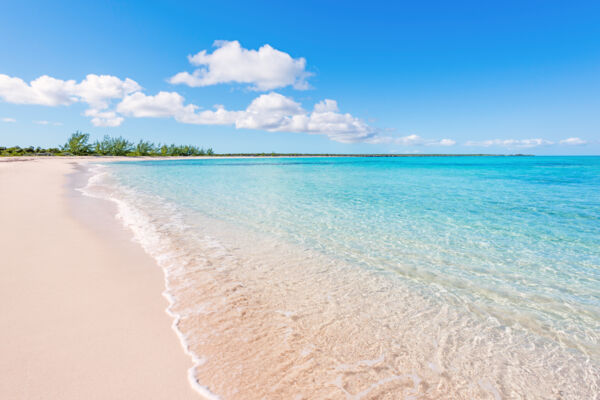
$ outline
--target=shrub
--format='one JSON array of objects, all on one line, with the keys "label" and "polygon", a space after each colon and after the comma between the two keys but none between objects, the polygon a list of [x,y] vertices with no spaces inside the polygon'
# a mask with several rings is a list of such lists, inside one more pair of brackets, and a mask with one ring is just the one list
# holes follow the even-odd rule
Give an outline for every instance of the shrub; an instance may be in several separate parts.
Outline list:
[{"label": "shrub", "polygon": [[153,143],[146,141],[140,140],[136,146],[135,145],[134,155],[139,156],[147,156],[153,154],[155,151],[155,146]]},{"label": "shrub", "polygon": [[66,143],[62,148],[62,150],[71,153],[75,155],[85,155],[91,153],[91,145],[88,143],[90,134],[77,131],[73,133]]},{"label": "shrub", "polygon": [[109,138],[109,144],[108,146],[109,150],[109,154],[115,156],[124,156],[129,154],[133,149],[133,144],[127,140],[122,137],[116,138]]},{"label": "shrub", "polygon": [[94,154],[101,155],[106,155],[110,154],[110,145],[111,139],[109,136],[105,135],[101,141],[96,141],[93,146],[93,150]]},{"label": "shrub", "polygon": [[196,146],[190,145],[161,144],[157,145],[149,141],[140,140],[136,145],[122,137],[113,138],[107,135],[91,144],[89,142],[90,134],[77,131],[70,136],[65,144],[59,148],[50,148],[46,149],[39,147],[32,147],[22,148],[18,146],[10,147],[0,147],[0,155],[5,156],[18,156],[28,154],[55,155],[63,156],[66,155],[87,155],[91,154],[98,155],[127,156],[193,156],[214,155],[212,148],[205,150]]}]

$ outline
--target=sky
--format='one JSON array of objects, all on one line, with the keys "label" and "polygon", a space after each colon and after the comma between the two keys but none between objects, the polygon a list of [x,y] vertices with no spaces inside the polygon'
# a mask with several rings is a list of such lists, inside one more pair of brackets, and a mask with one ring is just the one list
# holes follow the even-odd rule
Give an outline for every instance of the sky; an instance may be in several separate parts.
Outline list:
[{"label": "sky", "polygon": [[105,1],[83,2],[5,0],[0,7],[0,146],[58,146],[75,130],[89,133],[94,140],[106,135],[209,147],[219,152],[383,153],[600,154],[600,1],[439,1],[406,2],[372,1],[233,2]]}]

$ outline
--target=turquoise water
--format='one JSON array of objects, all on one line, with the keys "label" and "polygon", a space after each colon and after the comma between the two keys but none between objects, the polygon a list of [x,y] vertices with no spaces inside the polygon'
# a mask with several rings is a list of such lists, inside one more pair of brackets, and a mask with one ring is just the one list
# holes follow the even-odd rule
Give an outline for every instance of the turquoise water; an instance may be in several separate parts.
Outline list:
[{"label": "turquoise water", "polygon": [[[379,332],[402,314],[407,318],[431,318],[429,313],[447,306],[453,317],[422,333],[423,343],[414,342],[427,353],[426,340],[440,342],[440,328],[454,339],[453,346],[462,348],[460,367],[450,366],[458,356],[432,364],[412,349],[410,371],[391,371],[389,376],[403,376],[401,372],[438,385],[435,394],[411,381],[417,397],[429,398],[453,393],[458,397],[478,397],[577,398],[598,396],[600,353],[600,157],[410,157],[402,158],[290,158],[170,160],[109,163],[112,196],[128,202],[152,217],[163,237],[172,231],[175,219],[158,219],[175,215],[187,232],[179,247],[202,249],[190,237],[210,237],[233,255],[240,270],[245,262],[270,263],[271,286],[300,271],[308,271],[296,284],[314,279],[310,287],[340,287],[340,273],[370,282],[366,288],[353,287],[345,291],[370,299],[357,301],[354,310],[367,310],[380,295],[412,302],[410,311],[399,302],[358,321],[348,317],[347,326],[365,324],[381,334],[379,348],[391,353],[392,343],[411,334],[409,330],[384,333]],[[380,396],[399,392],[380,376],[376,382],[341,385],[340,398],[381,390]],[[477,372],[450,370],[468,368],[469,359],[481,361],[486,375],[468,384],[460,380]],[[310,267],[335,265],[336,272],[332,278],[316,279]],[[446,364],[449,382],[443,387],[434,375]],[[518,343],[513,360],[500,357],[509,343]],[[265,243],[270,255],[260,261],[255,244]],[[253,277],[236,275],[248,288]],[[480,334],[490,326],[502,333]],[[301,252],[310,253],[304,267]],[[293,304],[311,307],[306,299]],[[405,300],[409,294],[420,300]]]}]

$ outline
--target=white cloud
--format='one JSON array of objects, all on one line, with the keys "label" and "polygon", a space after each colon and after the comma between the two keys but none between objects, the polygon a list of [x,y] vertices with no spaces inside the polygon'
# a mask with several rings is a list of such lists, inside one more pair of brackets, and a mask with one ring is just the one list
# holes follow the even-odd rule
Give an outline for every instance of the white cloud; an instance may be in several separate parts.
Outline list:
[{"label": "white cloud", "polygon": [[445,138],[437,140],[433,139],[425,139],[415,134],[401,137],[385,136],[375,136],[369,140],[370,143],[381,144],[379,143],[390,144],[394,144],[404,146],[443,146],[447,147],[449,146],[453,146],[457,143],[454,140]]},{"label": "white cloud", "polygon": [[2,122],[9,123],[15,123],[16,121],[16,119],[7,117],[3,118],[2,117]]},{"label": "white cloud", "polygon": [[112,111],[103,111],[91,108],[84,112],[85,116],[91,117],[91,121],[94,126],[101,127],[115,127],[120,126],[124,119],[123,117],[119,116],[116,112]]},{"label": "white cloud", "polygon": [[257,129],[262,129],[272,131],[286,129],[290,129],[295,117],[305,116],[306,113],[299,104],[289,98],[277,93],[271,92],[272,93],[262,95],[253,100],[242,115],[236,121],[236,128]]},{"label": "white cloud", "polygon": [[225,110],[223,106],[216,106],[214,111],[209,110],[198,112],[199,107],[192,104],[184,105],[184,98],[179,94],[175,92],[160,92],[156,95],[152,96],[139,92],[126,96],[117,106],[117,111],[123,115],[135,117],[151,117],[156,118],[173,117],[179,122],[191,124],[211,125],[234,124],[236,120],[238,113]]},{"label": "white cloud", "polygon": [[141,90],[140,86],[134,81],[128,78],[122,80],[114,76],[89,74],[79,83],[73,80],[61,80],[44,75],[28,83],[19,78],[0,74],[0,98],[9,103],[51,106],[64,106],[79,102],[89,104],[89,109],[83,114],[92,117],[92,123],[96,126],[118,126],[124,119],[112,114],[115,112],[105,111],[111,104],[113,100],[122,98],[128,94]]},{"label": "white cloud", "polygon": [[571,137],[560,141],[559,143],[562,145],[583,145],[588,143],[588,142],[584,140],[577,137]]},{"label": "white cloud", "polygon": [[183,106],[184,98],[179,94],[175,92],[165,92],[161,91],[157,95],[153,96],[146,95],[140,92],[134,93],[125,97],[117,106],[117,111],[125,115],[136,117],[175,117],[183,113],[194,113],[197,107],[193,105]]},{"label": "white cloud", "polygon": [[75,94],[76,84],[74,80],[65,81],[44,75],[28,83],[19,78],[7,76],[9,75],[0,74],[0,98],[9,103],[22,104],[34,104],[50,106],[67,105],[71,104],[77,101]]},{"label": "white cloud", "polygon": [[415,134],[414,134],[406,136],[397,138],[392,141],[394,142],[392,143],[406,146],[423,145],[425,144],[425,141],[419,136]]},{"label": "white cloud", "polygon": [[497,139],[481,141],[468,141],[464,144],[468,146],[485,147],[489,147],[494,146],[512,148],[529,148],[555,144],[552,142],[544,139],[538,138],[532,139]]},{"label": "white cloud", "polygon": [[175,84],[185,84],[192,87],[200,87],[225,83],[236,83],[249,84],[253,90],[265,91],[288,86],[292,86],[297,89],[303,90],[309,87],[306,79],[313,74],[306,71],[306,60],[302,58],[292,58],[289,54],[275,49],[266,43],[257,50],[243,49],[238,41],[215,41],[213,45],[217,48],[210,54],[203,50],[196,54],[188,57],[191,64],[200,67],[191,73],[181,72],[170,78],[169,82]]},{"label": "white cloud", "polygon": [[113,99],[121,99],[128,94],[139,92],[142,88],[138,83],[128,78],[122,80],[114,76],[89,74],[82,82],[77,85],[76,93],[80,100],[88,104],[90,108],[84,112],[85,116],[91,117],[91,121],[94,126],[101,127],[116,127],[122,124],[125,119],[114,111],[108,109]]},{"label": "white cloud", "polygon": [[109,100],[122,98],[126,94],[141,90],[140,86],[134,81],[128,78],[123,80],[113,76],[89,74],[79,84],[72,80],[61,80],[45,75],[33,80],[29,84],[19,78],[0,74],[0,98],[7,102],[18,104],[30,104],[50,106],[69,105],[76,102],[84,102],[96,109],[103,109],[109,107]]},{"label": "white cloud", "polygon": [[239,129],[254,129],[275,132],[293,132],[325,135],[336,141],[347,143],[367,140],[374,135],[374,130],[361,120],[349,114],[338,113],[337,102],[328,99],[316,104],[310,113],[303,109],[301,105],[290,98],[273,92],[256,97],[245,110],[235,111],[226,110],[222,105],[215,106],[215,110],[208,110],[200,111],[198,106],[191,104],[185,105],[183,97],[175,92],[161,92],[154,96],[145,95],[139,91],[125,97],[122,102],[118,104],[117,111],[124,115],[136,117],[172,117],[183,123],[205,125],[234,125]]},{"label": "white cloud", "polygon": [[[122,80],[113,76],[91,74],[79,83],[73,80],[66,81],[45,76],[40,77],[28,84],[21,79],[0,75],[0,97],[6,101],[15,103],[54,106],[66,105],[79,102],[88,104],[89,108],[84,112],[94,126],[113,127],[121,125],[125,116],[140,118],[145,117],[164,118],[169,116],[182,123],[208,125],[233,125],[239,129],[253,129],[277,132],[294,132],[325,135],[333,140],[346,143],[364,141],[374,136],[374,130],[363,121],[347,113],[340,113],[336,100],[326,99],[316,104],[311,112],[306,111],[299,103],[288,97],[273,92],[256,97],[245,110],[230,111],[220,104],[211,110],[202,110],[195,104],[185,104],[184,97],[175,92],[160,92],[155,95],[147,95],[141,92],[141,86],[131,79]],[[266,52],[267,57],[274,49],[264,47],[256,53]],[[254,84],[268,86],[265,81],[255,80]],[[122,99],[113,109],[114,99]],[[40,124],[51,124],[47,121],[36,121]],[[220,48],[224,48],[228,44],[223,44]]]},{"label": "white cloud", "polygon": [[96,110],[100,110],[108,108],[110,99],[120,99],[128,94],[139,91],[142,89],[138,83],[128,78],[122,80],[114,76],[89,74],[86,78],[77,85],[75,93],[82,101],[90,105],[90,107]]},{"label": "white cloud", "polygon": [[314,111],[318,113],[334,112],[338,112],[339,111],[337,103],[335,100],[327,99],[326,99],[314,105]]},{"label": "white cloud", "polygon": [[[343,114],[338,112],[337,101],[326,99],[315,105],[307,123],[309,133],[323,133],[333,140],[346,143],[365,141],[375,135],[375,130],[360,119],[355,117],[348,113]],[[302,128],[298,128],[297,132],[302,132]]]},{"label": "white cloud", "polygon": [[312,112],[308,113],[297,103],[291,99],[276,93],[272,92],[260,96],[254,100],[236,122],[236,128],[260,129],[270,131],[300,132],[305,133],[326,135],[332,140],[345,143],[364,141],[374,135],[374,130],[361,120],[349,114],[343,114],[338,112],[337,102],[330,99],[323,100],[315,105]]},{"label": "white cloud", "polygon": [[454,146],[456,143],[457,142],[451,139],[442,139],[438,141],[437,145],[442,146]]}]

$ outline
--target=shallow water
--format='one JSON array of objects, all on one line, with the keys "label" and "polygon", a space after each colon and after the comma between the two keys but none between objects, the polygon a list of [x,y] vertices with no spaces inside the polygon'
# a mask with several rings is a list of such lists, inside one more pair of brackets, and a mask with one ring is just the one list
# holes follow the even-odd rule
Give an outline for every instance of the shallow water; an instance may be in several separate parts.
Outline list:
[{"label": "shallow water", "polygon": [[121,219],[165,270],[169,296],[179,332],[195,358],[192,379],[223,399],[267,398],[426,398],[599,398],[600,388],[600,157],[433,157],[429,158],[297,158],[154,161],[111,163],[98,167],[85,192],[117,201]]}]

